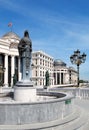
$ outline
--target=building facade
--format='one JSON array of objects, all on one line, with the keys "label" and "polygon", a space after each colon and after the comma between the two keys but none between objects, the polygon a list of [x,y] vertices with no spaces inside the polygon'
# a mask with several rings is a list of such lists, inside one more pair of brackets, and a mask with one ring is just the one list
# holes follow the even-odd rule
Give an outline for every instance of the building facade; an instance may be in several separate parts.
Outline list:
[{"label": "building facade", "polygon": [[19,42],[20,38],[18,35],[12,32],[10,32],[6,34],[0,38],[0,61],[1,71],[2,71],[0,75],[1,75],[0,78],[0,83],[2,82],[4,86],[12,86],[13,84],[13,77],[15,73],[18,81],[20,79],[19,68],[18,52],[17,46]]},{"label": "building facade", "polygon": [[78,85],[77,84],[77,77],[78,73],[77,72],[73,67],[69,67],[68,72],[69,70],[69,75],[68,73],[69,79],[69,83],[72,84]]},{"label": "building facade", "polygon": [[[77,76],[77,72],[71,67],[68,68],[64,62],[60,60],[54,60],[54,58],[47,54],[41,51],[38,51],[34,52],[33,50],[32,55],[32,76],[31,80],[33,80],[35,85],[40,86],[45,86],[45,75],[47,70],[49,73],[49,84],[52,85],[67,84],[71,83],[71,84],[76,82]],[[18,52],[18,48],[17,47],[20,40],[20,37],[16,34],[14,32],[10,32],[8,33],[7,33],[0,38],[0,85],[7,86],[13,86],[15,82],[21,79],[20,65],[20,61],[18,56],[19,56]]]},{"label": "building facade", "polygon": [[52,57],[45,53],[41,51],[36,51],[38,52],[33,52],[32,57],[32,65],[33,63],[32,70],[32,79],[35,83],[37,86],[44,86],[45,84],[45,76],[47,70],[49,73],[50,86],[51,85],[55,84],[54,83],[54,79],[53,74],[54,68],[53,64],[54,60],[53,57]]},{"label": "building facade", "polygon": [[54,63],[54,85],[63,84],[69,83],[68,82],[68,77],[67,76],[68,72],[68,68],[67,68],[65,63],[61,60],[57,59],[59,60],[55,60]]},{"label": "building facade", "polygon": [[59,85],[64,84],[76,84],[77,82],[77,71],[74,71],[76,70],[72,67],[67,67],[66,63],[65,63],[61,60],[58,59],[54,61],[54,85],[58,85],[61,84]]}]

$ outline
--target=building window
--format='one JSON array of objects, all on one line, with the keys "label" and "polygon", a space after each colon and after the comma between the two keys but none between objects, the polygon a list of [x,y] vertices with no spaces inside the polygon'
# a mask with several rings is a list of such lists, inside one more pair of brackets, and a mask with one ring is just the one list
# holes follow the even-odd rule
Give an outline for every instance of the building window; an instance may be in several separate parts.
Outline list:
[{"label": "building window", "polygon": [[47,66],[47,61],[45,61],[45,66]]},{"label": "building window", "polygon": [[40,60],[40,65],[42,65],[42,60]]},{"label": "building window", "polygon": [[42,80],[40,80],[40,85],[42,85]]},{"label": "building window", "polygon": [[44,75],[44,70],[43,72],[43,77]]},{"label": "building window", "polygon": [[37,84],[37,78],[36,80],[36,86]]},{"label": "building window", "polygon": [[36,77],[37,75],[37,69],[36,71]]},{"label": "building window", "polygon": [[40,76],[42,76],[42,71],[40,71]]},{"label": "building window", "polygon": [[43,67],[44,65],[44,59],[43,61]]},{"label": "building window", "polygon": [[36,60],[36,66],[37,64],[37,58]]},{"label": "building window", "polygon": [[45,85],[44,82],[44,78],[43,81],[43,85]]}]

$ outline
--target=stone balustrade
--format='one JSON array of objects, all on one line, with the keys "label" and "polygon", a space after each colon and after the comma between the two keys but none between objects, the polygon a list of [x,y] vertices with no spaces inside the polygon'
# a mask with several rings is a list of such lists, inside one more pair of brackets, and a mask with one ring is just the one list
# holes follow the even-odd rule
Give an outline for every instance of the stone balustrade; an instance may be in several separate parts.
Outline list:
[{"label": "stone balustrade", "polygon": [[53,88],[49,90],[54,91],[66,92],[72,94],[74,95],[72,96],[78,97],[84,99],[89,99],[89,88],[85,88],[79,87],[80,88],[73,87],[69,87],[65,88],[67,87],[63,88],[57,87],[58,88]]}]

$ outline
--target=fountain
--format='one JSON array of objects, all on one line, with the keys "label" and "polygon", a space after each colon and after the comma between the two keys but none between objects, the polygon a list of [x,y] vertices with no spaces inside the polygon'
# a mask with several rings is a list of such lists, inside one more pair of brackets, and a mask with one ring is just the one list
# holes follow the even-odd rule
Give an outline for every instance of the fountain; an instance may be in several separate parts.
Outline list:
[{"label": "fountain", "polygon": [[55,130],[56,126],[58,126],[63,122],[60,122],[60,120],[63,121],[63,118],[68,116],[69,115],[73,112],[72,103],[73,96],[63,93],[55,92],[49,89],[50,90],[40,89],[36,90],[33,83],[30,79],[31,71],[31,63],[32,43],[29,37],[29,35],[28,31],[25,31],[24,36],[20,41],[18,45],[19,54],[20,62],[21,64],[20,69],[22,73],[22,77],[21,81],[18,81],[13,89],[7,88],[9,89],[8,93],[3,87],[2,93],[3,93],[2,97],[0,97],[0,129],[4,129],[13,130],[11,129],[17,130],[21,129],[22,130],[28,129],[28,130],[32,129],[31,130],[45,129],[48,130],[48,129],[52,130],[52,128]]}]

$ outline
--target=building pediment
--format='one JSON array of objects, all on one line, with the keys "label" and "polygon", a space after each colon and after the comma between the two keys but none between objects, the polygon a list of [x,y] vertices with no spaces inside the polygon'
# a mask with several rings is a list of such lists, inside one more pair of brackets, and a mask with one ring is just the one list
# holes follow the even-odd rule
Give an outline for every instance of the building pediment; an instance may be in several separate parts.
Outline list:
[{"label": "building pediment", "polygon": [[20,40],[20,38],[16,33],[12,32],[9,32],[7,33],[1,37],[1,43],[3,46],[7,46],[11,49],[12,48],[17,49],[18,44]]},{"label": "building pediment", "polygon": [[18,43],[15,43],[13,42],[11,43],[9,48],[11,49],[12,48],[17,49],[18,47]]}]

